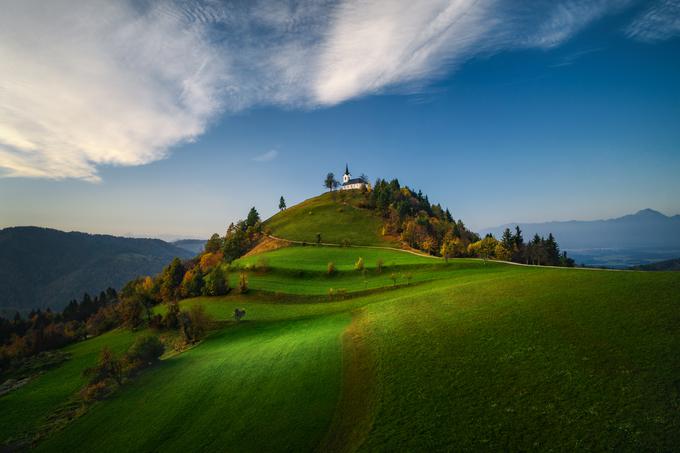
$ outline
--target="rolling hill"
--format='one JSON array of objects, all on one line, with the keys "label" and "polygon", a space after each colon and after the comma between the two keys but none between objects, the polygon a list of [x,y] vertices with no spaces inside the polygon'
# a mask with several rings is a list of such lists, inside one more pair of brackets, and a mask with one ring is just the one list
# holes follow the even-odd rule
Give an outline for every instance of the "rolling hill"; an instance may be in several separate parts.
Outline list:
[{"label": "rolling hill", "polygon": [[149,275],[157,273],[175,257],[188,258],[196,254],[157,239],[141,239],[89,234],[77,232],[64,232],[52,229],[33,227],[14,227],[0,230],[0,308],[6,312],[25,311],[35,308],[46,308],[59,309],[66,305],[70,299],[79,298],[86,292],[97,295],[101,290],[111,287],[118,289],[128,281],[139,275]]},{"label": "rolling hill", "polygon": [[[276,215],[266,222],[273,234],[302,241],[320,231],[325,240],[342,240],[352,225],[339,223],[335,212],[362,223],[354,239],[372,246],[333,247],[293,245],[243,257],[226,268],[233,286],[242,273],[248,277],[250,292],[182,300],[182,309],[200,305],[215,319],[212,331],[201,343],[181,353],[167,353],[161,362],[73,420],[60,420],[60,409],[77,400],[77,391],[84,383],[81,369],[94,363],[102,346],[123,351],[143,329],[132,332],[121,328],[65,348],[73,358],[0,399],[0,442],[10,446],[22,439],[34,439],[37,451],[387,451],[609,450],[626,451],[672,451],[680,444],[680,417],[678,391],[680,336],[680,273],[534,267],[474,259],[444,260],[387,248],[370,217],[324,195]],[[245,321],[233,321],[235,308],[246,309]],[[329,260],[337,266],[335,274],[326,272]],[[364,270],[354,270],[358,258],[364,259]],[[167,308],[160,304],[155,310],[162,315]]]},{"label": "rolling hill", "polygon": [[341,244],[345,241],[349,241],[352,245],[378,245],[399,246],[397,239],[381,235],[383,222],[379,215],[373,210],[361,208],[361,204],[364,200],[364,195],[359,191],[337,191],[320,195],[293,206],[274,215],[264,223],[265,228],[269,229],[274,236],[286,239],[311,243],[316,242],[316,235],[320,232],[322,242]]}]

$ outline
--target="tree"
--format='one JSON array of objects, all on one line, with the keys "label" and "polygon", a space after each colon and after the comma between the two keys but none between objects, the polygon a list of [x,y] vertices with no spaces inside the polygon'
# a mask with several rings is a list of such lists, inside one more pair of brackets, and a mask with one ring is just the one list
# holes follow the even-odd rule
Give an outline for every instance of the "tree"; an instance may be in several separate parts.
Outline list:
[{"label": "tree", "polygon": [[93,367],[85,369],[83,375],[89,379],[89,384],[91,385],[108,380],[113,380],[120,385],[122,382],[122,367],[120,359],[117,358],[107,346],[105,346],[101,351],[97,364]]},{"label": "tree", "polygon": [[286,209],[286,203],[283,196],[281,196],[279,202],[279,210],[281,211]]},{"label": "tree", "polygon": [[240,322],[242,318],[244,318],[246,314],[246,313],[245,309],[243,309],[235,308],[234,313],[234,318],[236,322]]},{"label": "tree", "polygon": [[321,233],[319,232],[317,233],[316,234],[316,244],[319,245],[320,245],[322,238]]},{"label": "tree", "polygon": [[239,284],[238,282],[239,288],[239,292],[243,294],[247,292],[248,290],[248,278],[246,272],[241,272],[239,278]]},{"label": "tree", "polygon": [[229,285],[227,273],[222,268],[222,266],[216,266],[204,279],[203,294],[209,296],[218,296],[227,294],[229,291]]},{"label": "tree", "polygon": [[336,272],[336,268],[334,263],[333,262],[329,262],[327,266],[327,273],[330,277],[330,275],[334,275]]},{"label": "tree", "polygon": [[211,237],[206,243],[204,249],[206,253],[215,253],[221,250],[223,245],[222,240],[219,235],[216,233],[211,236]]},{"label": "tree", "polygon": [[258,212],[255,207],[252,207],[249,212],[246,221],[246,226],[249,227],[253,227],[257,225],[260,221],[260,217]]},{"label": "tree", "polygon": [[210,317],[206,314],[204,307],[201,305],[193,305],[189,310],[181,312],[179,319],[180,319],[180,331],[184,339],[188,343],[196,343],[205,335],[210,325],[211,321]]},{"label": "tree", "polygon": [[129,372],[133,372],[145,367],[154,362],[158,361],[165,350],[165,347],[158,337],[153,335],[144,335],[137,338],[126,354],[125,359]]},{"label": "tree", "polygon": [[356,261],[355,266],[355,270],[363,271],[364,269],[364,261],[362,257],[361,257]]},{"label": "tree", "polygon": [[326,177],[324,181],[324,187],[325,187],[330,190],[328,191],[332,191],[335,189],[339,186],[339,182],[335,179],[334,173],[330,172],[326,175]]},{"label": "tree", "polygon": [[164,300],[176,300],[179,296],[180,286],[183,280],[186,270],[179,258],[175,258],[163,271],[161,278],[161,295]]}]

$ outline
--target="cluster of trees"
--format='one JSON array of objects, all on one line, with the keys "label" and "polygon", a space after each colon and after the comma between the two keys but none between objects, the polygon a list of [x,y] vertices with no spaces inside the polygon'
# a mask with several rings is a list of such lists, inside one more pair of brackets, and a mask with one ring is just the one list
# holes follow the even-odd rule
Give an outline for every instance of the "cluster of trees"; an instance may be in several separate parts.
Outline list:
[{"label": "cluster of trees", "polygon": [[382,179],[377,179],[371,192],[367,194],[366,207],[378,210],[382,214],[384,221],[383,234],[397,236],[412,248],[418,249],[434,255],[439,255],[443,244],[452,241],[460,245],[460,250],[466,250],[469,244],[479,240],[479,236],[475,233],[468,230],[461,220],[455,220],[448,209],[444,209],[438,204],[431,204],[427,196],[420,191],[416,192],[407,186],[401,186],[397,178],[390,181]]},{"label": "cluster of trees", "polygon": [[98,296],[92,297],[86,293],[80,301],[72,300],[62,312],[54,312],[49,309],[31,311],[25,319],[18,312],[13,319],[0,318],[0,371],[9,367],[12,361],[34,355],[47,350],[56,349],[85,338],[89,335],[97,335],[114,327],[116,323],[101,324],[92,320],[98,313],[110,310],[115,311],[113,307],[118,304],[118,295],[114,289],[109,288]]},{"label": "cluster of trees", "polygon": [[[32,311],[25,320],[18,314],[12,319],[0,318],[0,371],[9,367],[14,360],[25,358],[43,351],[62,347],[72,342],[98,335],[119,326],[136,329],[146,325],[156,329],[173,329],[179,332],[182,344],[194,343],[202,338],[210,323],[209,319],[199,306],[186,311],[180,311],[178,300],[202,295],[215,296],[227,294],[230,290],[229,275],[223,263],[230,262],[246,253],[260,240],[262,232],[261,218],[253,206],[245,220],[230,224],[224,237],[215,234],[207,241],[204,251],[197,257],[183,261],[176,257],[156,276],[138,277],[128,282],[119,293],[110,288],[93,297],[86,293],[80,301],[71,300],[62,312],[42,311]],[[238,282],[238,290],[243,293],[248,292],[248,281],[246,273],[241,273]],[[166,303],[165,315],[154,314],[154,306]]]},{"label": "cluster of trees", "polygon": [[[568,257],[566,252],[560,252],[559,246],[551,232],[546,239],[536,234],[530,242],[525,242],[520,228],[516,227],[514,233],[507,227],[499,241],[490,234],[480,240],[468,245],[467,250],[467,255],[489,259],[496,259],[527,264],[571,267],[575,266],[574,260]],[[456,249],[456,244],[446,243],[442,247],[442,255],[446,258],[456,256],[455,252],[463,253]]]},{"label": "cluster of trees", "polygon": [[94,366],[84,370],[83,374],[88,380],[87,385],[79,392],[85,401],[100,400],[111,393],[126,380],[130,379],[144,369],[155,363],[165,351],[165,347],[158,337],[149,335],[138,337],[126,353],[119,357],[114,354],[108,347],[104,347],[97,362]]}]

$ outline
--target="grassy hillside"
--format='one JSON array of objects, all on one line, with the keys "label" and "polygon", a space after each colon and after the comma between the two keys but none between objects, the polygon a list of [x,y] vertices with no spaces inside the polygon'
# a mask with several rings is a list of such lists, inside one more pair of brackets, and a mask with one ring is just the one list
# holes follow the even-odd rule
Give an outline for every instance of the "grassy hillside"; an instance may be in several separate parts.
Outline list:
[{"label": "grassy hillside", "polygon": [[339,244],[346,240],[355,245],[398,245],[394,239],[382,236],[381,231],[383,223],[379,216],[373,211],[358,207],[365,196],[358,190],[329,192],[312,198],[278,213],[265,222],[265,226],[271,230],[271,234],[281,238],[312,243],[316,242],[316,234],[321,232],[322,242]]},{"label": "grassy hillside", "polygon": [[[680,442],[680,402],[678,390],[680,335],[680,274],[537,268],[455,259],[450,264],[406,254],[391,257],[395,270],[413,272],[413,284],[365,293],[364,280],[377,289],[393,283],[370,267],[365,277],[350,267],[356,254],[366,257],[375,249],[294,247],[268,252],[271,270],[265,274],[250,273],[251,286],[280,291],[278,295],[254,291],[249,294],[186,300],[181,305],[202,304],[221,326],[197,347],[166,360],[39,445],[43,451],[122,451],[155,449],[169,451],[273,451],[522,450],[673,450]],[[35,393],[51,394],[51,408],[79,385],[57,391],[52,382],[75,378],[75,358],[0,401],[3,439],[16,435],[24,423],[46,411],[32,403]],[[346,300],[313,299],[303,294],[324,294],[330,282],[323,272],[330,253],[342,268],[332,282],[347,283],[349,294]],[[75,346],[91,351],[123,334],[116,332]],[[235,307],[247,309],[246,321],[237,325],[230,320]],[[25,411],[14,422],[12,412]]]},{"label": "grassy hillside", "polygon": [[93,365],[96,361],[102,347],[106,345],[113,351],[121,352],[127,349],[133,340],[134,336],[131,332],[124,330],[116,330],[93,339],[66,347],[64,351],[70,354],[71,358],[59,367],[39,376],[24,386],[0,398],[0,443],[23,438],[26,433],[32,433],[41,428],[49,425],[51,416],[67,403],[70,398],[86,383],[81,374],[84,369]]}]

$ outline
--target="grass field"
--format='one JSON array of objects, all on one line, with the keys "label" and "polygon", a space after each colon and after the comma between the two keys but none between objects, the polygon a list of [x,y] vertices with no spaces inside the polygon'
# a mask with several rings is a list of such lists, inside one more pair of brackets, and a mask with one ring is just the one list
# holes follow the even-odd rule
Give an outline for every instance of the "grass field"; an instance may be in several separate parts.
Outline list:
[{"label": "grass field", "polygon": [[[360,249],[299,247],[268,252],[270,272],[250,275],[251,287],[281,292],[277,295],[255,291],[249,294],[186,300],[181,305],[202,304],[221,326],[195,348],[165,360],[38,446],[44,451],[314,451],[570,450],[669,451],[680,445],[680,273],[616,272],[525,267],[458,259],[449,264],[405,254],[393,258],[395,268],[413,272],[413,284],[373,292],[350,294],[363,289],[364,277],[351,268]],[[104,343],[128,344],[131,338],[126,332],[118,331],[74,346],[74,359],[0,401],[3,439],[9,438],[67,397],[79,384],[57,389],[59,380],[77,379],[78,371]],[[347,299],[333,302],[305,295],[325,294],[330,279],[323,274],[330,253],[339,253],[334,257],[342,269],[333,281],[346,284],[350,292]],[[246,308],[246,321],[239,324],[230,321],[235,307]],[[386,277],[369,268],[374,289]],[[33,406],[34,395],[43,393],[50,402]],[[365,252],[366,265],[378,258]]]},{"label": "grass field", "polygon": [[340,244],[346,240],[355,245],[399,245],[393,240],[382,236],[381,231],[383,223],[381,218],[372,211],[359,208],[358,204],[365,196],[358,191],[341,191],[330,193],[326,193],[310,199],[278,213],[265,222],[265,227],[270,229],[272,235],[286,239],[312,243],[316,242],[316,234],[321,233],[322,242]]},{"label": "grass field", "polygon": [[84,369],[94,364],[102,347],[106,345],[116,352],[121,352],[127,349],[132,342],[134,336],[131,332],[124,330],[115,330],[94,339],[78,343],[63,349],[73,357],[57,368],[48,371],[17,390],[0,398],[0,444],[13,439],[21,438],[24,434],[32,432],[48,423],[48,417],[60,408],[73,395],[84,385],[85,381],[81,374]]}]

